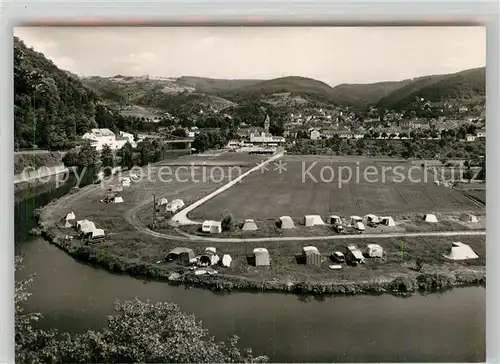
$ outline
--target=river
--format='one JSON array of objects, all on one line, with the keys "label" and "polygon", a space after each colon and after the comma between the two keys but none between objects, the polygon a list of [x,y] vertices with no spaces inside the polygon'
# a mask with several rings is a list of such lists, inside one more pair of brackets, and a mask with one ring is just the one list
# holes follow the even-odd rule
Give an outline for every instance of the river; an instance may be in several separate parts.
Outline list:
[{"label": "river", "polygon": [[485,361],[485,289],[480,287],[461,288],[443,293],[400,298],[389,295],[374,295],[324,297],[300,296],[278,293],[253,293],[233,292],[229,294],[214,293],[206,290],[171,286],[161,282],[150,282],[108,272],[79,262],[38,237],[32,237],[27,233],[35,225],[31,211],[68,192],[73,185],[72,181],[57,189],[53,184],[42,186],[34,190],[17,193],[15,210],[16,232],[16,252],[25,254],[23,276],[36,273],[31,297],[27,305],[28,310],[44,314],[40,325],[47,328],[56,328],[71,332],[80,332],[90,329],[100,329],[106,325],[107,316],[112,313],[114,299],[145,299],[178,303],[183,311],[195,314],[218,339],[223,340],[234,334],[240,336],[242,346],[253,348],[255,354],[266,354],[275,362],[470,362]]}]

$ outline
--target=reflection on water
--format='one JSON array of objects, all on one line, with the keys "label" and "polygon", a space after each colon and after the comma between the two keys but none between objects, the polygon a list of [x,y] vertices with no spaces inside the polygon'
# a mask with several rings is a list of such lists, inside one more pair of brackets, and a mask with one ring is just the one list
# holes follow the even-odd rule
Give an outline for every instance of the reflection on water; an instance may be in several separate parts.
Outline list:
[{"label": "reflection on water", "polygon": [[[103,328],[108,314],[112,313],[113,301],[117,298],[123,300],[138,297],[144,300],[175,302],[185,311],[193,313],[221,340],[235,334],[241,337],[242,345],[254,348],[256,354],[267,354],[273,361],[284,362],[358,362],[445,361],[458,362],[485,361],[485,289],[476,287],[457,289],[443,294],[419,295],[405,299],[388,295],[345,297],[319,297],[272,293],[215,293],[200,289],[170,286],[165,283],[141,280],[114,274],[82,264],[40,239],[26,236],[32,224],[27,210],[24,218],[21,210],[33,208],[25,202],[16,206],[16,250],[25,254],[25,269],[21,275],[37,273],[28,309],[43,313],[42,325],[72,332]],[[49,194],[33,197],[33,205],[47,202],[60,194],[62,190],[50,190]]]}]

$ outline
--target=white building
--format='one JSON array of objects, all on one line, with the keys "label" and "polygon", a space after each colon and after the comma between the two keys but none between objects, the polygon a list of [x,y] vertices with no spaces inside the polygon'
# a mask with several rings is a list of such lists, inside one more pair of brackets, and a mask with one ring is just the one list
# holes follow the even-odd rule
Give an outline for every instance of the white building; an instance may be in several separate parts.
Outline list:
[{"label": "white building", "polygon": [[250,134],[250,143],[259,144],[264,144],[273,143],[278,144],[286,142],[284,137],[274,136],[272,134],[263,132],[261,134],[253,133]]},{"label": "white building", "polygon": [[319,140],[321,136],[320,132],[317,130],[313,129],[310,134],[310,139],[313,140]]},{"label": "white building", "polygon": [[476,141],[477,138],[476,135],[471,134],[467,134],[466,136],[466,140],[467,142],[471,142]]},{"label": "white building", "polygon": [[84,134],[81,139],[89,140],[92,147],[96,148],[98,151],[102,150],[103,146],[107,145],[113,150],[121,149],[128,141],[133,147],[137,147],[136,146],[133,135],[129,133],[121,132],[118,137],[110,130],[105,128],[103,129],[93,129],[89,132]]},{"label": "white building", "polygon": [[480,129],[476,131],[476,137],[479,138],[486,138],[486,130],[484,129]]}]

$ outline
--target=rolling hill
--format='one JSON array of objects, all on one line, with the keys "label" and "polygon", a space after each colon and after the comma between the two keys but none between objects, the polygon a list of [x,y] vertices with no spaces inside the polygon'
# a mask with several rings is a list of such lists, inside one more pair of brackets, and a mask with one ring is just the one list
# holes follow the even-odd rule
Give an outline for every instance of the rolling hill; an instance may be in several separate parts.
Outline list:
[{"label": "rolling hill", "polygon": [[198,103],[202,106],[220,110],[233,105],[249,102],[262,102],[281,107],[292,107],[299,105],[321,106],[326,105],[349,106],[359,109],[365,109],[372,105],[383,109],[404,110],[418,97],[422,97],[429,101],[478,100],[484,99],[485,91],[485,67],[444,75],[432,75],[399,81],[381,82],[366,84],[342,84],[332,87],[325,83],[311,78],[291,76],[266,80],[238,79],[230,80],[188,76],[176,78],[159,77],[155,78],[143,77],[128,77],[119,75],[110,78],[92,77],[84,79],[85,84],[93,89],[102,99],[121,104],[134,104],[149,108],[168,109],[170,105],[182,102],[193,104]]},{"label": "rolling hill", "polygon": [[417,97],[433,102],[448,101],[471,102],[484,101],[486,88],[485,87],[486,80],[485,67],[470,69],[452,74],[426,76],[414,79],[393,91],[376,102],[378,108],[398,110],[403,110],[409,106]]}]

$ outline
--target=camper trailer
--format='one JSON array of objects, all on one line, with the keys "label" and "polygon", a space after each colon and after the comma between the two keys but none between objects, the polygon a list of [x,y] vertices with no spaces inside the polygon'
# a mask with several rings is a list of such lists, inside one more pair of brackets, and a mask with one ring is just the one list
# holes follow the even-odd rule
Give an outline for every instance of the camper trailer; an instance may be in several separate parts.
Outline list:
[{"label": "camper trailer", "polygon": [[322,257],[320,253],[316,247],[314,246],[306,246],[304,247],[303,248],[303,260],[306,265],[313,265],[320,266],[322,261]]},{"label": "camper trailer", "polygon": [[368,244],[365,251],[367,256],[371,258],[383,258],[384,254],[383,248],[379,245],[377,244]]},{"label": "camper trailer", "polygon": [[202,223],[202,231],[206,233],[213,233],[217,234],[222,232],[222,228],[221,223],[220,221],[207,220]]},{"label": "camper trailer", "polygon": [[364,258],[362,252],[354,245],[348,245],[346,248],[346,261],[351,265],[356,265],[364,263]]}]

